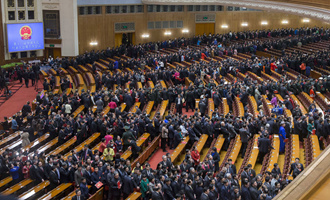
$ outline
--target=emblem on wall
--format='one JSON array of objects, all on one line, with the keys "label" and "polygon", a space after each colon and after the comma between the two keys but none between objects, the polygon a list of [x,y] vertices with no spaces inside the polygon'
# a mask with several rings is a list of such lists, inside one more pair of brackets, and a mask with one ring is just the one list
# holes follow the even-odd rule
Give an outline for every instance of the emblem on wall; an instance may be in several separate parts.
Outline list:
[{"label": "emblem on wall", "polygon": [[30,40],[31,38],[32,33],[32,29],[28,26],[23,26],[20,30],[20,35],[22,40]]}]

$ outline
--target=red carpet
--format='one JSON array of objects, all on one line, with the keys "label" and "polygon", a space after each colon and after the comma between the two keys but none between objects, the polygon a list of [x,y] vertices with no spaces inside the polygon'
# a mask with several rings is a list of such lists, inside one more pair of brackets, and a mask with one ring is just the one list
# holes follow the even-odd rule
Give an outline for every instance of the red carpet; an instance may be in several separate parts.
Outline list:
[{"label": "red carpet", "polygon": [[[175,150],[171,150],[168,148],[165,149],[169,152],[163,152],[163,151],[160,147],[152,156],[149,161],[149,163],[152,169],[156,169],[158,163],[162,161],[162,156],[168,154],[166,153],[170,153],[170,154]],[[187,113],[185,108],[183,109],[182,110],[182,115],[187,115],[188,117],[194,114],[194,112],[189,109]]]},{"label": "red carpet", "polygon": [[[3,104],[0,107],[0,121],[3,121],[4,117],[4,116],[11,117],[16,113],[22,109],[23,105],[25,105],[27,101],[30,101],[32,104],[32,102],[36,97],[37,93],[34,86],[30,86],[32,85],[30,81],[29,88],[26,88],[25,84],[23,87],[22,87],[12,96]],[[42,83],[43,82],[39,81],[39,88],[42,88]]]}]

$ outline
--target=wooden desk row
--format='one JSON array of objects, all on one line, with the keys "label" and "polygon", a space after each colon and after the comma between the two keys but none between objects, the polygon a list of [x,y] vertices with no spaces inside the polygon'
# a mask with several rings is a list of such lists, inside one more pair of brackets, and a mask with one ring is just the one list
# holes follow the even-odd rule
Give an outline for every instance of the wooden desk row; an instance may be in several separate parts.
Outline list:
[{"label": "wooden desk row", "polygon": [[299,107],[302,113],[302,115],[305,115],[307,112],[304,106],[303,105],[294,94],[291,94],[290,96],[296,103]]},{"label": "wooden desk row", "polygon": [[[75,193],[77,192],[73,191],[70,193],[65,197],[60,200],[71,200],[72,198],[73,197],[77,194]],[[91,187],[89,184],[88,186],[89,190]]]},{"label": "wooden desk row", "polygon": [[250,157],[249,156],[248,164],[251,164],[252,165],[252,169],[253,169],[256,163],[258,156],[259,152],[258,145],[258,140],[260,136],[259,134],[255,134],[253,140],[253,144]]},{"label": "wooden desk row", "polygon": [[187,144],[189,140],[189,136],[188,136],[184,138],[181,142],[176,148],[171,155],[172,164],[173,162],[174,164],[176,160],[181,153],[183,150],[184,152],[185,147]]},{"label": "wooden desk row", "polygon": [[150,114],[154,104],[154,101],[149,101],[145,108],[146,114]]},{"label": "wooden desk row", "polygon": [[222,102],[223,106],[222,105],[223,109],[223,114],[224,116],[228,114],[229,112],[229,107],[227,102],[227,98],[222,98]]},{"label": "wooden desk row", "polygon": [[238,137],[235,140],[235,144],[233,148],[229,157],[230,158],[232,159],[233,163],[235,163],[241,148],[242,144],[241,140],[240,135],[235,136]]},{"label": "wooden desk row", "polygon": [[[73,149],[77,152],[81,151],[84,147],[85,145],[89,145],[96,141],[100,135],[100,133],[95,133],[86,140],[79,145],[75,148]],[[64,156],[64,160],[68,160],[66,159],[71,155],[73,154],[70,152],[66,153]]]},{"label": "wooden desk row", "polygon": [[139,163],[142,164],[152,155],[152,153],[159,147],[160,135],[155,138],[154,139],[148,146],[132,163],[132,167],[133,169],[136,165],[138,161]]},{"label": "wooden desk row", "polygon": [[167,87],[164,80],[160,80],[161,86],[164,90],[164,87],[166,90]]},{"label": "wooden desk row", "polygon": [[197,150],[200,154],[208,138],[208,135],[206,134],[202,134],[201,137],[200,137],[198,142],[196,146],[197,148]]},{"label": "wooden desk row", "polygon": [[214,111],[215,107],[214,106],[214,102],[212,98],[209,98],[208,101],[208,115],[210,118],[211,119],[212,119],[212,115]]},{"label": "wooden desk row", "polygon": [[167,107],[169,103],[169,100],[164,100],[161,102],[161,106],[159,110],[160,115],[161,119],[162,119],[165,113]]},{"label": "wooden desk row", "polygon": [[279,155],[280,144],[279,135],[277,134],[275,134],[273,135],[274,139],[273,137],[273,142],[272,146],[275,148],[271,150],[270,155],[269,161],[267,169],[267,171],[271,171],[275,163],[277,163]]},{"label": "wooden desk row", "polygon": [[254,118],[255,117],[257,117],[258,113],[259,115],[258,108],[255,98],[253,96],[249,96],[249,98],[248,96],[249,102],[251,106]]},{"label": "wooden desk row", "polygon": [[75,137],[73,137],[67,141],[63,144],[51,152],[47,155],[45,156],[48,157],[51,155],[58,155],[62,153],[67,151],[67,149],[68,149],[75,144],[76,140]]},{"label": "wooden desk row", "polygon": [[319,156],[321,152],[319,142],[317,135],[310,135],[310,137],[312,144],[311,143],[312,149],[312,157],[314,161],[318,156]]},{"label": "wooden desk row", "polygon": [[39,193],[50,185],[50,182],[48,180],[44,180],[46,181],[42,182],[36,186],[30,189],[19,196],[20,199],[28,200],[33,198],[31,197],[35,197],[33,196]]},{"label": "wooden desk row", "polygon": [[56,197],[67,190],[72,186],[72,183],[63,183],[51,191],[46,194],[45,194],[39,198],[37,199],[40,200],[48,200],[52,199]]},{"label": "wooden desk row", "polygon": [[[148,139],[150,135],[149,133],[144,133],[144,134],[140,136],[136,142],[137,146],[141,147],[147,140],[148,142]],[[132,151],[129,149],[128,149],[121,155],[121,159],[122,158],[126,160],[132,155]]]},{"label": "wooden desk row", "polygon": [[77,117],[77,115],[85,109],[84,105],[79,106],[73,113],[72,112],[73,118]]}]

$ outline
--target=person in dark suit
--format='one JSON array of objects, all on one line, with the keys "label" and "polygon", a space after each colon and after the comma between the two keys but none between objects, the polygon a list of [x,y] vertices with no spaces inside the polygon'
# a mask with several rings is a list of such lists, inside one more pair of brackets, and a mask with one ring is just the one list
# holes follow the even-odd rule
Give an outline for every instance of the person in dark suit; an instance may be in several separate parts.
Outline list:
[{"label": "person in dark suit", "polygon": [[31,112],[31,108],[30,103],[31,102],[27,101],[27,104],[24,105],[22,109],[22,114],[23,118],[27,116],[29,112],[30,114]]},{"label": "person in dark suit", "polygon": [[302,168],[301,170],[302,166],[302,164],[298,163],[293,171],[293,174],[292,175],[294,179],[302,172]]},{"label": "person in dark suit", "polygon": [[202,196],[201,194],[200,200],[209,200],[209,192],[210,192],[208,188],[204,188],[203,191]]},{"label": "person in dark suit", "polygon": [[175,101],[176,107],[176,109],[177,113],[182,114],[183,100],[183,99],[180,94],[179,94]]},{"label": "person in dark suit", "polygon": [[257,182],[256,180],[252,180],[252,181],[251,185],[249,189],[251,197],[252,200],[258,200],[258,195],[259,193],[257,187]]},{"label": "person in dark suit", "polygon": [[111,198],[114,200],[120,200],[121,195],[122,191],[122,181],[120,177],[119,178],[119,174],[117,171],[114,173],[114,177],[111,180],[109,185],[111,189],[110,188],[111,194]]},{"label": "person in dark suit", "polygon": [[199,105],[199,109],[201,113],[202,116],[204,116],[206,111],[207,107],[206,103],[204,101],[204,97],[201,101],[200,99]]},{"label": "person in dark suit", "polygon": [[263,136],[265,137],[260,137],[258,140],[259,156],[258,155],[259,161],[260,162],[262,163],[263,159],[265,156],[270,150],[271,146],[271,142],[268,136],[268,135]]},{"label": "person in dark suit", "polygon": [[164,195],[162,193],[161,189],[161,185],[160,183],[158,184],[153,189],[152,196],[152,200],[165,200]]},{"label": "person in dark suit", "polygon": [[232,161],[233,160],[229,158],[227,161],[228,161],[230,169],[231,168],[233,172],[233,174],[235,174],[237,173],[236,167]]},{"label": "person in dark suit", "polygon": [[51,190],[55,188],[59,185],[60,181],[57,174],[56,173],[56,166],[52,166],[52,169],[49,175],[50,186]]},{"label": "person in dark suit", "polygon": [[239,128],[240,137],[242,144],[242,153],[241,157],[244,158],[248,142],[250,135],[250,134],[245,124],[244,124],[242,128],[240,130]]},{"label": "person in dark suit", "polygon": [[63,163],[59,170],[60,172],[60,183],[69,183],[69,176],[70,166],[68,170],[67,165],[67,163]]},{"label": "person in dark suit", "polygon": [[300,168],[302,170],[304,170],[304,168],[302,164],[300,163],[300,159],[297,157],[296,159],[295,157],[295,162],[291,164],[290,170],[288,174],[287,173],[288,177],[292,172],[293,174],[294,169],[296,169],[298,164],[300,164],[301,164]]},{"label": "person in dark suit", "polygon": [[88,160],[86,159],[90,157],[93,161],[94,160],[94,156],[92,150],[91,151],[88,147],[88,145],[84,145],[84,146],[83,150],[78,154],[80,154],[80,158],[84,159],[82,160]]},{"label": "person in dark suit", "polygon": [[184,189],[185,191],[185,195],[187,200],[196,200],[196,198],[194,196],[194,191],[192,187],[192,182],[193,184],[192,180],[188,180],[187,184]]},{"label": "person in dark suit", "polygon": [[230,195],[231,188],[230,190],[229,182],[226,180],[223,181],[223,186],[221,188],[220,196],[222,200],[230,200],[231,198],[231,193]]},{"label": "person in dark suit", "polygon": [[174,138],[172,139],[174,139],[173,143],[174,145],[174,149],[179,145],[182,139],[179,133],[180,130],[175,130],[174,133]]},{"label": "person in dark suit", "polygon": [[166,179],[165,182],[164,187],[163,185],[163,189],[165,200],[171,200],[175,199],[174,196],[176,194],[174,194],[170,184],[171,184],[171,180],[170,179]]},{"label": "person in dark suit", "polygon": [[75,191],[76,195],[72,197],[72,200],[85,200],[85,198],[81,195],[81,191],[82,190],[78,189]]},{"label": "person in dark suit", "polygon": [[131,146],[132,158],[135,159],[138,157],[140,150],[141,152],[141,147],[137,146],[136,142],[133,140],[131,140],[130,137],[128,140],[130,148]]},{"label": "person in dark suit", "polygon": [[122,189],[123,195],[123,199],[126,199],[130,194],[134,192],[134,186],[132,178],[130,176],[130,171],[126,173],[128,174],[126,176],[125,174],[122,178],[123,185]]},{"label": "person in dark suit", "polygon": [[89,195],[89,191],[88,186],[86,180],[86,178],[83,178],[79,186],[80,186],[81,193],[81,197],[82,196],[86,199],[88,199]]},{"label": "person in dark suit", "polygon": [[251,196],[250,192],[249,187],[250,182],[246,179],[244,179],[243,181],[242,179],[243,186],[242,184],[241,192],[242,200],[250,200],[252,199]]},{"label": "person in dark suit", "polygon": [[218,152],[217,151],[216,147],[213,147],[212,150],[212,155],[214,163],[214,172],[218,172],[219,170],[219,166],[220,156]]}]

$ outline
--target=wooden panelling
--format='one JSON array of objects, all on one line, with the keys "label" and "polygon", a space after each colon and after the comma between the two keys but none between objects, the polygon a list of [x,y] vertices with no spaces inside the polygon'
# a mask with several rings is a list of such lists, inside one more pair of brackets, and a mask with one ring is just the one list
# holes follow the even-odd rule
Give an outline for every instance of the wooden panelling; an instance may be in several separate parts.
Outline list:
[{"label": "wooden panelling", "polygon": [[198,23],[194,26],[196,26],[195,29],[195,35],[203,35],[204,33],[209,34],[209,33],[214,34],[215,32],[215,24],[213,23]]},{"label": "wooden panelling", "polygon": [[45,39],[45,44],[62,44],[62,39]]},{"label": "wooden panelling", "polygon": [[[115,46],[115,42],[114,23],[119,22],[135,22],[135,42],[136,44],[154,41],[160,41],[167,39],[182,37],[193,37],[196,31],[195,14],[200,12],[188,12],[152,13],[148,13],[145,5],[145,13],[131,14],[105,14],[105,12],[100,15],[78,15],[79,51],[80,54],[93,49],[98,50],[104,49]],[[221,12],[216,12],[216,21],[214,29],[214,33],[226,33],[230,31],[234,32],[238,31],[264,29],[286,28],[293,27],[309,27],[318,26],[329,27],[330,25],[312,18],[308,24],[302,22],[303,17],[282,13],[258,11],[223,11]],[[167,29],[147,29],[147,23],[150,21],[183,21],[183,28]],[[89,42],[94,41],[98,42],[98,46],[90,46]],[[151,37],[142,39],[142,35],[147,33]],[[288,20],[289,24],[284,25],[280,22],[283,20]],[[268,21],[268,25],[264,26],[261,25],[261,21]],[[248,23],[248,27],[243,27],[240,25],[244,22]],[[168,36],[164,35],[165,31],[170,31],[172,34]],[[182,29],[188,29],[190,33],[182,33]],[[229,25],[227,29],[221,28],[223,24]]]},{"label": "wooden panelling", "polygon": [[299,4],[311,6],[324,8],[329,9],[329,0],[266,0],[269,1],[275,1],[288,3]]}]

